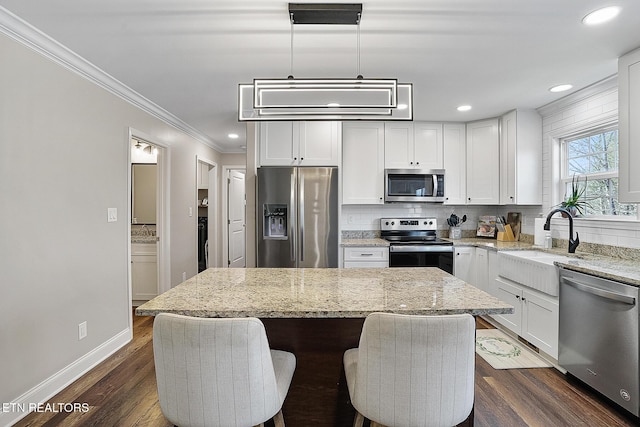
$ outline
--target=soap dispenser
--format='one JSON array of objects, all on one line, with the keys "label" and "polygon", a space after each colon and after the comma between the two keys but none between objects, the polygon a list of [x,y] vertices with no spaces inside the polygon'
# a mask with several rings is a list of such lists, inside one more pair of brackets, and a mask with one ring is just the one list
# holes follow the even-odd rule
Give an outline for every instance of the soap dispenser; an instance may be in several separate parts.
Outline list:
[{"label": "soap dispenser", "polygon": [[552,247],[552,241],[551,232],[549,231],[547,231],[545,237],[544,244],[544,248],[549,249],[553,248]]}]

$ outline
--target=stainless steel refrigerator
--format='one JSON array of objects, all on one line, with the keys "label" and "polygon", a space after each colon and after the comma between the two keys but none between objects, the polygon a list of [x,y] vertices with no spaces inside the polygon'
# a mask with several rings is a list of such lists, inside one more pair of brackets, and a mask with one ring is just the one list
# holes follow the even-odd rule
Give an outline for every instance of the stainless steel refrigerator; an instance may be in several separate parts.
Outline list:
[{"label": "stainless steel refrigerator", "polygon": [[306,267],[338,267],[338,170],[334,167],[259,167],[257,173],[257,267]]}]

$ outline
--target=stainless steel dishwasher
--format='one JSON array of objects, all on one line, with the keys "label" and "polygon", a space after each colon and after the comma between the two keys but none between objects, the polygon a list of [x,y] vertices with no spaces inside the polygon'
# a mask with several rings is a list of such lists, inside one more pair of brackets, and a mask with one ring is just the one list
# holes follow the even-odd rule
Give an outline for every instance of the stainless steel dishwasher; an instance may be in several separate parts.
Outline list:
[{"label": "stainless steel dishwasher", "polygon": [[635,415],[640,416],[640,395],[639,318],[638,300],[640,288],[633,286],[561,268],[560,272],[559,317],[559,365],[576,377]]}]

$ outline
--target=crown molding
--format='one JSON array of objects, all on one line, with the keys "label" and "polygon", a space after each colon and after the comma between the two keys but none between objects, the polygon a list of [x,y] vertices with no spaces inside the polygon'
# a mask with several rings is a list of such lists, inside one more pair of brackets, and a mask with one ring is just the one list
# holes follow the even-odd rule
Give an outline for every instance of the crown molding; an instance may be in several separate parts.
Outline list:
[{"label": "crown molding", "polygon": [[43,56],[84,78],[171,126],[185,133],[208,146],[220,152],[226,151],[210,138],[161,107],[138,93],[85,59],[6,9],[0,6],[0,33],[5,34],[10,38],[35,51]]},{"label": "crown molding", "polygon": [[617,91],[618,87],[617,82],[617,74],[614,74],[566,96],[547,104],[537,108],[538,113],[543,117],[547,117],[553,115],[558,112],[566,109],[586,99],[607,91]]}]

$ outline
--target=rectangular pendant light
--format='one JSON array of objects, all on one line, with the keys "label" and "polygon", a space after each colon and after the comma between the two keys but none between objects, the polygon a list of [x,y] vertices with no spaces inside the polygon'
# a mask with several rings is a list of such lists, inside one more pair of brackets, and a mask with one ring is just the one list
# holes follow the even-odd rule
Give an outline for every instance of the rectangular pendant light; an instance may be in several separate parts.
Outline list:
[{"label": "rectangular pendant light", "polygon": [[329,106],[338,106],[344,108],[377,108],[388,109],[397,107],[397,79],[254,79],[254,99],[253,104],[255,109],[281,108],[323,108]]},{"label": "rectangular pendant light", "polygon": [[[326,98],[330,92],[334,95],[338,92],[315,90],[303,93],[305,91],[294,91],[295,94],[270,93],[257,103],[258,107],[254,107],[254,96],[256,92],[254,84],[240,84],[238,105],[239,121],[311,120],[413,120],[412,97],[412,83],[396,83],[396,98],[395,105],[391,107],[391,103],[384,105],[378,101],[383,98],[387,100],[388,92],[383,96],[378,93],[360,94],[352,95],[357,89],[347,89],[341,94],[342,98]],[[335,99],[341,99],[345,104],[336,105]],[[330,81],[339,81],[342,79],[330,79]],[[304,98],[306,102],[299,102]]]},{"label": "rectangular pendant light", "polygon": [[[358,25],[358,78],[310,78],[296,79],[291,77],[284,79],[254,79],[253,84],[239,84],[238,121],[311,120],[413,120],[412,99],[412,85],[408,83],[398,83],[396,79],[363,79],[359,71],[359,28],[362,11],[362,3],[339,4],[335,3],[289,3],[289,16],[292,27],[299,24],[336,25]],[[292,52],[293,50],[293,29],[292,31]]]}]

